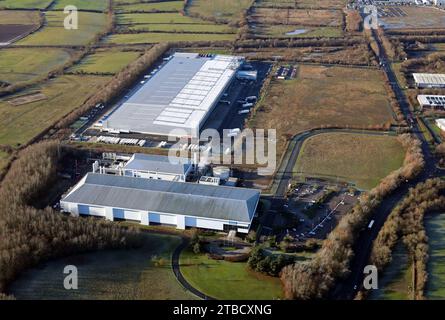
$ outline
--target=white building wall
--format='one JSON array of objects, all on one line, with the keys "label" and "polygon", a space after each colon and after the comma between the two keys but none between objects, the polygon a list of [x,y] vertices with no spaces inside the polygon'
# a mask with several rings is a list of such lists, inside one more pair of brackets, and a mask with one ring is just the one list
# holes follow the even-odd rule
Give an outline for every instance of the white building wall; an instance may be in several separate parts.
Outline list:
[{"label": "white building wall", "polygon": [[[153,223],[158,224],[172,225],[179,229],[194,228],[192,227],[207,229],[222,231],[224,230],[224,225],[229,225],[229,221],[214,219],[209,219],[201,217],[190,216],[153,212],[147,212],[117,208],[80,205],[82,204],[61,202],[61,208],[65,211],[77,215],[81,214],[84,215],[103,217],[110,221],[114,221],[116,219],[122,219],[136,221],[140,222],[143,225],[149,225]],[[238,232],[247,233],[250,227],[249,223],[238,222],[236,225],[238,228]]]}]

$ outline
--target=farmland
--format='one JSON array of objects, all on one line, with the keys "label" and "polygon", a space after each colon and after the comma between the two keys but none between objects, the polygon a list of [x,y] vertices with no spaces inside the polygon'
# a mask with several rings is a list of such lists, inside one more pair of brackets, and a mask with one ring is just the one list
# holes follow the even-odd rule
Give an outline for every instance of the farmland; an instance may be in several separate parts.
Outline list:
[{"label": "farmland", "polygon": [[87,0],[57,0],[55,5],[52,9],[59,10],[63,10],[66,6],[70,5],[74,5],[75,6],[80,10],[91,10],[104,12],[108,9],[109,1],[110,0],[93,0],[95,1]]},{"label": "farmland", "polygon": [[117,22],[119,25],[132,24],[141,24],[139,23],[148,24],[166,23],[177,24],[201,24],[203,21],[199,19],[193,18],[175,13],[152,13],[148,14],[140,13],[133,13],[129,14],[117,14]]},{"label": "farmland", "polygon": [[236,23],[240,19],[242,12],[246,10],[252,3],[252,0],[222,0],[216,1],[198,0],[194,0],[188,10],[189,14],[194,14],[208,18],[218,21],[232,23]]},{"label": "farmland", "polygon": [[111,50],[105,51],[98,51],[85,57],[81,62],[74,67],[69,70],[71,72],[85,73],[96,74],[94,73],[103,74],[101,73],[110,74],[114,74],[118,72],[127,65],[131,62],[137,59],[141,54],[141,52],[131,51],[127,51]]},{"label": "farmland", "polygon": [[[389,8],[389,14],[385,17],[380,18],[380,22],[388,29],[411,29],[434,28],[443,28],[445,21],[445,12],[434,8],[424,7],[404,6],[402,7],[393,7]],[[394,10],[399,10],[399,12],[403,12],[403,14],[393,14]]]},{"label": "farmland", "polygon": [[152,24],[141,24],[121,25],[120,28],[126,30],[134,31],[157,32],[187,33],[225,33],[227,34],[236,32],[236,29],[230,27],[226,25],[208,24],[198,24],[194,23],[190,24],[176,23],[177,24],[163,23],[158,24],[154,23]]},{"label": "farmland", "polygon": [[296,1],[292,0],[262,0],[258,1],[258,5],[262,7],[271,7],[275,8],[284,7],[302,8],[307,9],[341,9],[345,6],[346,2],[345,0],[300,0]]},{"label": "farmland", "polygon": [[298,181],[304,177],[318,177],[336,181],[343,181],[352,183],[361,189],[370,189],[376,186],[382,178],[386,176],[391,172],[401,167],[403,163],[405,151],[395,136],[367,135],[343,133],[330,133],[314,136],[305,141],[294,170],[294,176]]},{"label": "farmland", "polygon": [[333,27],[315,27],[299,26],[297,29],[295,26],[283,25],[264,25],[255,30],[255,33],[261,37],[288,38],[288,37],[293,38],[318,37],[341,37],[343,34],[341,28]]},{"label": "farmland", "polygon": [[115,11],[120,13],[121,12],[153,12],[162,11],[169,12],[174,11],[179,12],[183,8],[184,2],[182,1],[164,1],[166,2],[143,3],[139,3],[115,6]]},{"label": "farmland", "polygon": [[256,8],[253,17],[256,21],[265,24],[277,24],[277,21],[284,25],[316,26],[326,26],[337,27],[341,25],[342,21],[342,16],[341,11],[333,10],[301,10],[297,9],[289,10],[266,8]]},{"label": "farmland", "polygon": [[146,32],[148,33],[128,34],[119,34],[113,35],[109,37],[105,40],[106,43],[119,44],[141,44],[145,43],[147,44],[163,42],[174,41],[215,41],[234,40],[235,35],[231,34],[216,34],[194,33],[172,33],[152,32],[154,33]]},{"label": "farmland", "polygon": [[[387,127],[393,120],[392,113],[383,83],[382,74],[377,70],[353,68],[299,65],[296,79],[290,80],[273,80],[266,96],[253,114],[248,123],[251,128],[276,128],[279,139],[278,144],[278,155],[282,152],[285,142],[285,136],[291,136],[309,129],[334,126],[339,127],[353,127],[360,128]],[[282,114],[287,114],[284,119]]]},{"label": "farmland", "polygon": [[444,243],[445,235],[445,214],[434,214],[425,218],[425,226],[429,242],[429,258],[427,266],[428,274],[428,279],[426,289],[426,295],[428,299],[445,299],[445,265],[444,267],[445,251]]},{"label": "farmland", "polygon": [[68,30],[64,28],[63,21],[65,16],[63,12],[57,11],[50,11],[46,13],[46,17],[48,24],[38,31],[16,43],[20,45],[85,45],[94,40],[97,34],[105,31],[107,24],[107,17],[105,14],[89,12],[79,12],[79,23],[83,27],[76,30]]},{"label": "farmland", "polygon": [[16,41],[21,37],[25,36],[29,33],[37,29],[40,23],[40,16],[38,12],[30,11],[21,11],[9,10],[7,11],[0,11],[0,43],[7,43],[11,42]]},{"label": "farmland", "polygon": [[40,20],[40,16],[38,12],[36,11],[28,11],[10,10],[6,10],[4,11],[0,11],[0,25],[5,24],[10,24],[33,25],[38,25]]},{"label": "farmland", "polygon": [[16,147],[26,143],[72,110],[80,106],[86,99],[89,96],[95,92],[109,80],[109,77],[87,76],[63,76],[52,81],[32,88],[27,92],[41,91],[48,99],[13,107],[8,101],[19,95],[10,96],[0,100],[0,144],[15,146]]},{"label": "farmland", "polygon": [[1,0],[0,3],[0,8],[15,9],[44,9],[48,7],[51,4],[52,0],[19,0],[21,1],[13,0]]},{"label": "farmland", "polygon": [[0,50],[0,80],[12,84],[25,81],[31,81],[39,77],[47,75],[52,70],[65,64],[71,58],[71,51],[66,49],[49,48],[44,51],[32,48],[7,48]]},{"label": "farmland", "polygon": [[245,262],[230,262],[222,260],[214,260],[209,258],[204,254],[195,254],[188,250],[181,253],[180,262],[181,272],[188,282],[206,294],[215,298],[240,300],[247,299],[261,300],[282,298],[281,284],[279,279],[263,275],[249,270]]}]

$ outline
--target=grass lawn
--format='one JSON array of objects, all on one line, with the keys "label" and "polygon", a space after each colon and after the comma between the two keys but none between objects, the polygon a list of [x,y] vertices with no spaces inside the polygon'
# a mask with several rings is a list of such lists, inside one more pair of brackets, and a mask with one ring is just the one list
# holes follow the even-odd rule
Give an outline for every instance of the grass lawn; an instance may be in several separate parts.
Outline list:
[{"label": "grass lawn", "polygon": [[[110,80],[110,77],[98,76],[64,76],[32,88],[33,92],[38,90],[48,97],[47,99],[19,106],[13,106],[4,99],[0,99],[0,144],[3,144],[15,146],[26,143],[45,129],[74,109],[80,106],[87,98],[98,90]],[[9,100],[17,96],[15,95],[7,98]],[[21,92],[20,95],[22,95],[27,92]]]},{"label": "grass lawn", "polygon": [[213,260],[209,258],[204,254],[197,255],[189,251],[183,251],[180,258],[181,271],[183,275],[191,285],[208,295],[218,299],[227,299],[242,300],[246,299],[261,300],[275,299],[282,298],[282,290],[279,278],[270,277],[254,272],[248,270],[246,263],[240,262],[229,262],[221,260]]},{"label": "grass lawn", "polygon": [[17,45],[85,45],[92,41],[97,34],[105,30],[107,22],[107,15],[105,14],[88,12],[79,12],[79,28],[76,30],[65,30],[63,23],[65,16],[63,11],[50,11],[46,13],[48,25],[17,43]]},{"label": "grass lawn", "polygon": [[364,135],[344,133],[329,133],[312,137],[305,141],[294,170],[294,175],[297,179],[303,177],[323,177],[336,180],[352,182],[358,187],[362,189],[370,189],[376,186],[382,178],[386,176],[391,172],[401,167],[406,153],[396,137],[390,136]]},{"label": "grass lawn", "polygon": [[8,8],[16,9],[14,8],[27,9],[44,9],[51,4],[52,0],[0,0],[0,8]]},{"label": "grass lawn", "polygon": [[29,81],[41,76],[48,74],[52,70],[65,64],[70,59],[71,55],[70,51],[66,49],[50,48],[41,49],[35,48],[6,48],[0,50],[0,80],[13,84],[18,82]]},{"label": "grass lawn", "polygon": [[220,0],[216,1],[200,0],[193,0],[191,5],[189,8],[189,12],[198,14],[204,16],[211,17],[215,19],[219,19],[225,21],[235,22],[239,20],[243,11],[247,9],[251,5],[252,1],[250,0]]},{"label": "grass lawn", "polygon": [[125,52],[126,51],[111,50],[106,51],[99,51],[87,56],[77,65],[70,69],[71,72],[96,73],[108,73],[113,74],[118,72],[131,62],[137,59],[141,54],[140,52],[131,51]]},{"label": "grass lawn", "polygon": [[178,12],[182,9],[184,5],[184,1],[164,1],[166,2],[143,3],[138,3],[125,5],[121,5],[115,6],[115,12],[128,12],[143,11],[147,12],[158,11],[178,11]]},{"label": "grass lawn", "polygon": [[369,299],[374,300],[407,300],[411,299],[410,289],[412,286],[412,268],[409,262],[405,247],[400,242],[393,252],[391,263],[387,267],[384,271],[383,275],[379,278],[379,288],[376,290],[372,290]]},{"label": "grass lawn", "polygon": [[252,128],[271,128],[277,130],[277,137],[280,138],[277,143],[277,157],[281,155],[285,145],[284,135],[292,135],[309,129],[327,126],[354,127],[363,128],[380,127],[390,124],[393,120],[393,115],[383,82],[383,74],[378,70],[373,70],[357,68],[298,65],[297,77],[293,80],[273,80],[265,97],[249,120],[248,125]]},{"label": "grass lawn", "polygon": [[68,5],[72,5],[76,6],[79,10],[91,10],[104,11],[108,10],[109,0],[62,0],[56,0],[56,5],[55,3],[54,9],[60,10],[61,8],[62,10]]},{"label": "grass lawn", "polygon": [[235,40],[235,34],[208,34],[190,33],[186,34],[176,33],[154,33],[146,32],[148,33],[130,34],[120,34],[112,35],[106,39],[106,43],[121,44],[155,43],[173,41],[171,42],[180,41],[212,41]]},{"label": "grass lawn", "polygon": [[[28,271],[12,285],[11,291],[19,299],[39,299],[108,300],[186,300],[197,299],[182,287],[176,279],[171,268],[171,255],[180,242],[180,238],[175,236],[152,234],[144,234],[146,244],[141,248],[135,249],[99,251],[51,261],[37,268]],[[66,264],[73,264],[78,267],[79,275],[79,290],[65,290],[61,284],[64,276],[61,271]],[[155,264],[162,259],[162,263]]]},{"label": "grass lawn", "polygon": [[[29,11],[7,10],[3,10],[5,11],[0,11],[0,24],[13,24],[34,25],[38,25],[40,20],[39,13],[36,11]],[[0,7],[2,2],[0,0]]]},{"label": "grass lawn", "polygon": [[429,240],[429,258],[427,266],[428,278],[425,294],[428,299],[445,299],[445,214],[433,214],[435,215],[426,216],[425,221],[425,226]]},{"label": "grass lawn", "polygon": [[[255,34],[262,36],[282,38],[297,38],[320,37],[340,37],[344,35],[340,27],[307,27],[303,26],[275,25],[267,25],[262,28],[260,26],[260,32]],[[289,35],[287,33],[295,31],[296,30],[305,30],[304,33]]]}]

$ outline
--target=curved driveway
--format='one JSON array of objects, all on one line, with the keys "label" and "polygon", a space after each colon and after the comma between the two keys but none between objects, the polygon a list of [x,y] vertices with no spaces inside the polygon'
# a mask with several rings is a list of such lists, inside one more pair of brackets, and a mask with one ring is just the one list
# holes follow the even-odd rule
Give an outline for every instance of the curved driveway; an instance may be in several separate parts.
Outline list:
[{"label": "curved driveway", "polygon": [[182,251],[183,250],[188,246],[189,242],[188,238],[182,237],[182,241],[180,245],[177,247],[173,253],[172,258],[172,268],[176,278],[180,282],[183,287],[198,297],[205,300],[215,300],[215,298],[209,296],[203,293],[197,289],[195,288],[185,279],[180,270],[180,255]]}]

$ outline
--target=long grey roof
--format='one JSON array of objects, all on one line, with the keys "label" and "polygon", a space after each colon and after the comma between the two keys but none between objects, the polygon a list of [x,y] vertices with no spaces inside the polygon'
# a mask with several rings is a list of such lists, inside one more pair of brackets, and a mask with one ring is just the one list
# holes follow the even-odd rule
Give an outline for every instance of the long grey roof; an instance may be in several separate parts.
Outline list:
[{"label": "long grey roof", "polygon": [[61,201],[81,204],[103,206],[134,210],[185,215],[243,222],[249,223],[253,217],[260,195],[260,191],[252,189],[205,185],[191,183],[139,178],[92,173],[88,173],[84,179]]},{"label": "long grey roof", "polygon": [[[200,126],[217,101],[225,87],[229,83],[240,63],[240,57],[220,55],[209,57],[201,57],[195,53],[175,53],[169,61],[164,65],[134,94],[122,105],[116,109],[104,123],[104,128],[165,136],[197,136]],[[182,133],[172,131],[179,128]]]},{"label": "long grey roof", "polygon": [[179,174],[185,174],[191,166],[191,162],[188,158],[184,158],[178,157],[171,158],[167,156],[156,155],[138,154],[134,154],[124,167],[126,169],[144,171],[152,171],[164,173]]}]

